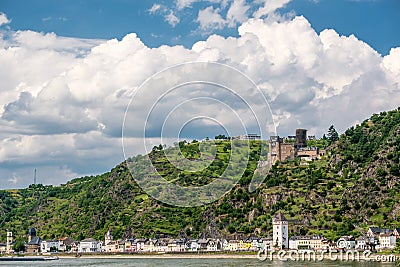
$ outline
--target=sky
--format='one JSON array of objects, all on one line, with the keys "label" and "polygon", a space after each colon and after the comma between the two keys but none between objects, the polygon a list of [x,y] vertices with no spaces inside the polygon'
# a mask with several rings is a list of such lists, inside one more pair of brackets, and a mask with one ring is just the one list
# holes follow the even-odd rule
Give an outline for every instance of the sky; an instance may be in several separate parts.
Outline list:
[{"label": "sky", "polygon": [[[161,88],[148,86],[158,78],[155,74],[179,64],[196,61],[224,64],[225,68],[221,69],[215,65],[202,70],[203,76],[228,84],[236,81],[238,96],[250,99],[252,109],[258,114],[265,112],[273,117],[276,132],[280,135],[293,135],[296,128],[305,128],[320,138],[332,123],[340,133],[374,113],[399,107],[400,73],[400,2],[396,0],[218,0],[201,1],[191,0],[155,1],[121,0],[108,1],[92,0],[0,0],[0,189],[25,187],[32,183],[35,168],[38,183],[59,185],[73,178],[105,172],[124,160],[123,145],[128,147],[129,156],[145,152],[141,128],[145,122],[151,133],[147,146],[158,145],[161,125],[160,114],[171,114],[170,129],[181,129],[181,136],[188,139],[201,139],[227,129],[233,134],[241,134],[237,118],[251,126],[246,130],[258,132],[250,120],[251,115],[231,96],[226,96],[221,90],[197,84],[181,90],[174,91],[160,101],[156,116],[148,117],[151,105],[163,92]],[[162,142],[172,143],[174,139],[168,132]],[[199,75],[192,71],[186,79],[198,79]],[[124,133],[123,124],[126,117],[129,123]],[[167,72],[165,76],[173,78],[175,73]],[[213,119],[207,121],[200,118],[205,115]],[[189,121],[190,116],[201,119]]]}]

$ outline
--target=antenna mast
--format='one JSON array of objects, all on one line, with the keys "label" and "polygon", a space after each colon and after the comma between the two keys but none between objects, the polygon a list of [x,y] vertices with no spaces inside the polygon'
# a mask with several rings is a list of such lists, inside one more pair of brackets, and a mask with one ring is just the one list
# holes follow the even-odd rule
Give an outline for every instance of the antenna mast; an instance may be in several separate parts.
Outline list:
[{"label": "antenna mast", "polygon": [[37,171],[35,167],[34,172],[34,183],[32,184],[36,185],[37,177]]}]

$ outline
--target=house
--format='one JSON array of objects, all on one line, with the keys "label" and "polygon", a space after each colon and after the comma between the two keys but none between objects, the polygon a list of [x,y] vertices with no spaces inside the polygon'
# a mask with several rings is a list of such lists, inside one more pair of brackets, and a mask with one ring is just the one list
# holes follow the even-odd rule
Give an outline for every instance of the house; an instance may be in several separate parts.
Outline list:
[{"label": "house", "polygon": [[118,250],[117,252],[121,253],[125,252],[125,241],[123,240],[119,240],[118,243]]},{"label": "house", "polygon": [[79,242],[77,241],[73,241],[70,246],[71,246],[71,247],[70,251],[73,252],[78,252]]},{"label": "house", "polygon": [[400,237],[400,228],[395,228],[395,230],[393,232],[394,236],[395,234],[396,239],[399,239]]},{"label": "house", "polygon": [[360,250],[364,250],[368,249],[368,245],[369,241],[370,238],[367,236],[361,236],[357,238],[356,241],[355,249]]},{"label": "house", "polygon": [[95,240],[97,239],[90,238],[88,238],[81,241],[80,242],[78,246],[78,252],[81,253],[87,253],[102,252],[103,249],[102,242]]},{"label": "house", "polygon": [[169,239],[168,242],[168,251],[173,252],[177,252],[177,240],[175,239]]},{"label": "house", "polygon": [[321,235],[316,235],[312,236],[292,236],[289,241],[289,248],[292,249],[302,249],[320,251],[326,251],[329,249],[329,245],[327,240]]},{"label": "house", "polygon": [[282,213],[278,213],[272,218],[273,232],[273,243],[274,241],[273,247],[276,249],[284,249],[289,247],[288,226],[288,221],[284,216]]},{"label": "house", "polygon": [[206,250],[209,251],[220,251],[222,248],[222,244],[220,240],[218,239],[209,239],[208,242]]},{"label": "house", "polygon": [[261,238],[259,241],[259,249],[272,250],[273,246],[273,239],[271,238]]},{"label": "house", "polygon": [[247,251],[249,250],[251,246],[251,242],[248,242],[243,240],[239,240],[238,245],[238,250],[241,251]]},{"label": "house", "polygon": [[373,237],[377,237],[381,234],[391,234],[394,232],[390,229],[386,228],[373,227],[371,227],[368,229],[367,236]]},{"label": "house", "polygon": [[148,252],[156,252],[157,250],[157,244],[158,240],[156,239],[147,239],[144,244],[144,246],[143,251]]},{"label": "house", "polygon": [[383,250],[387,250],[394,249],[396,245],[396,238],[394,234],[392,233],[381,233],[378,238],[379,240],[379,244],[376,248],[381,251]]},{"label": "house", "polygon": [[40,237],[36,236],[36,232],[35,228],[30,228],[28,232],[28,238],[27,249],[27,253],[39,253],[40,251],[40,245],[41,241]]},{"label": "house", "polygon": [[168,252],[170,248],[172,253],[173,251],[173,249],[176,248],[176,245],[174,245],[170,246],[170,243],[174,241],[168,238],[163,238],[158,240],[157,249],[158,252]]},{"label": "house", "polygon": [[118,240],[107,240],[107,244],[105,244],[104,248],[104,252],[110,253],[114,253],[119,252],[119,244]]},{"label": "house", "polygon": [[145,248],[145,244],[147,240],[148,239],[140,238],[142,239],[138,239],[134,240],[136,241],[136,251],[139,252],[143,252]]},{"label": "house", "polygon": [[199,239],[197,242],[199,247],[197,248],[200,250],[206,251],[207,249],[208,239],[202,238],[204,239]]},{"label": "house", "polygon": [[190,251],[198,251],[199,249],[199,247],[198,240],[191,240],[187,243],[189,243],[189,247],[188,245]]},{"label": "house", "polygon": [[125,251],[126,252],[135,252],[136,250],[136,243],[135,243],[133,238],[129,238],[131,239],[126,239],[124,243]]},{"label": "house", "polygon": [[225,250],[232,251],[238,251],[239,249],[239,240],[230,240],[229,239],[228,244]]},{"label": "house", "polygon": [[168,247],[168,251],[171,252],[181,252],[185,251],[185,240],[183,239],[170,239],[168,240],[167,241]]},{"label": "house", "polygon": [[349,250],[350,249],[354,249],[356,245],[356,242],[354,237],[352,236],[342,236],[341,239],[340,237],[336,243],[338,248],[341,249],[345,249]]},{"label": "house", "polygon": [[177,239],[176,241],[177,251],[181,252],[185,251],[186,248],[185,244],[186,240],[184,239]]},{"label": "house", "polygon": [[43,240],[40,244],[42,254],[44,252],[58,252],[60,249],[60,245],[59,240]]},{"label": "house", "polygon": [[70,251],[71,249],[71,245],[74,241],[74,240],[67,237],[63,237],[58,240],[59,242],[59,251],[65,252],[66,251]]},{"label": "house", "polygon": [[7,251],[7,245],[3,243],[0,243],[0,254],[5,254]]},{"label": "house", "polygon": [[223,250],[227,250],[228,244],[229,244],[228,241],[229,240],[223,239],[221,241],[221,247],[222,245],[221,249]]},{"label": "house", "polygon": [[367,232],[367,236],[371,237],[378,236],[380,233],[380,228],[378,227],[369,227],[368,231]]},{"label": "house", "polygon": [[251,242],[250,250],[253,251],[257,251],[259,250],[261,246],[260,245],[259,239],[253,239]]}]

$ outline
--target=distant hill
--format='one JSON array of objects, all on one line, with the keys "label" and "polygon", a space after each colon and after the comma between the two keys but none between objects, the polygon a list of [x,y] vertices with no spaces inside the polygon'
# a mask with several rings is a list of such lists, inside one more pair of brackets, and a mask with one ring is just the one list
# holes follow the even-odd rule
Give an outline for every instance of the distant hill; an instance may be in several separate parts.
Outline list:
[{"label": "distant hill", "polygon": [[[290,234],[307,234],[320,233],[331,239],[347,234],[359,235],[370,225],[393,227],[400,227],[400,164],[400,109],[392,111],[376,114],[359,125],[350,128],[335,142],[329,146],[327,156],[304,166],[299,160],[276,163],[266,175],[263,184],[253,193],[248,193],[248,185],[260,158],[261,141],[252,141],[248,164],[242,178],[234,188],[222,198],[215,202],[202,207],[186,208],[173,207],[162,203],[150,197],[141,190],[131,176],[124,162],[102,175],[78,178],[60,186],[33,185],[25,189],[0,191],[0,229],[9,229],[22,238],[30,227],[36,227],[39,236],[45,239],[67,236],[78,239],[89,237],[101,239],[110,227],[115,237],[120,238],[127,236],[146,237],[178,236],[195,238],[203,236],[227,237],[233,234],[271,236],[271,215],[280,210],[290,221]],[[156,168],[165,178],[183,186],[206,184],[218,177],[226,168],[230,153],[230,141],[216,140],[217,157],[209,167],[196,174],[179,170],[167,161],[161,147],[156,147],[149,155]],[[189,144],[182,142],[180,146],[185,157],[193,160],[199,156],[199,143],[195,142]],[[127,160],[138,176],[148,171],[142,163],[143,156],[137,156]],[[0,238],[5,239],[5,231]]]}]

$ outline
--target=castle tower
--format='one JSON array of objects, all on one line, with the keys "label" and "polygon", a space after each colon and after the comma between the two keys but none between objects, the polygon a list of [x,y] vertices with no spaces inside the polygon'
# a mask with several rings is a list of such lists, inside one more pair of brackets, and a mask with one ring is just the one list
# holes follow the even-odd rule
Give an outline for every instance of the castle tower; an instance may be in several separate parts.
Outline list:
[{"label": "castle tower", "polygon": [[109,242],[113,241],[113,235],[112,237],[111,233],[109,229],[105,235],[105,243],[103,244],[107,245]]},{"label": "castle tower", "polygon": [[274,216],[272,220],[273,228],[273,247],[278,250],[281,249],[287,249],[289,248],[288,227],[288,221],[284,216],[282,213],[279,213]]},{"label": "castle tower", "polygon": [[8,230],[7,231],[7,236],[6,251],[7,254],[10,254],[12,250],[13,236],[12,232]]},{"label": "castle tower", "polygon": [[36,237],[36,232],[35,228],[30,228],[28,232],[28,243],[31,241],[33,237]]},{"label": "castle tower", "polygon": [[298,148],[307,147],[307,130],[305,129],[296,129],[296,139],[295,148]]}]

